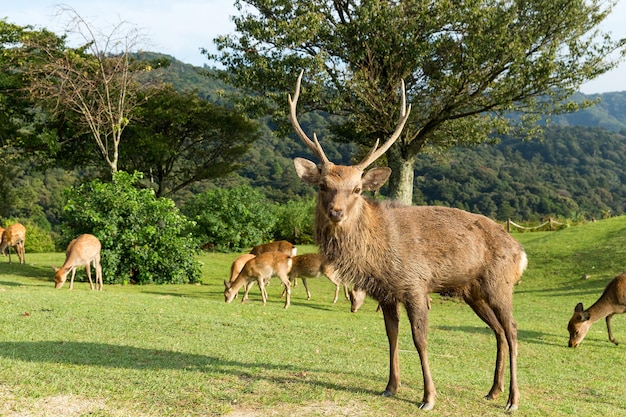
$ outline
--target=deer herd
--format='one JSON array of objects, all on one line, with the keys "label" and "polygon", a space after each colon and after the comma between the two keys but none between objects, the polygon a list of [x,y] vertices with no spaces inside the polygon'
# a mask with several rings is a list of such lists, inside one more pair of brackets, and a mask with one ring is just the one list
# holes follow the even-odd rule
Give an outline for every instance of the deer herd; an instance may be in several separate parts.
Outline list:
[{"label": "deer herd", "polygon": [[[408,206],[398,203],[367,199],[362,192],[376,191],[389,180],[391,169],[384,167],[367,168],[383,155],[400,137],[412,107],[407,105],[404,83],[400,82],[400,104],[396,128],[379,148],[378,140],[362,161],[353,166],[336,165],[327,158],[315,134],[311,140],[299,124],[296,111],[303,75],[302,71],[297,80],[293,97],[289,94],[289,118],[297,136],[316,157],[317,163],[300,157],[293,160],[295,172],[302,181],[317,188],[317,198],[314,216],[318,253],[298,255],[296,246],[286,241],[276,241],[257,246],[248,253],[238,256],[232,264],[229,280],[224,280],[224,298],[228,304],[244,289],[241,301],[245,303],[255,282],[260,288],[263,305],[267,302],[267,287],[272,277],[278,277],[283,286],[284,308],[290,307],[292,291],[300,277],[305,288],[307,300],[312,299],[307,280],[325,275],[335,286],[333,303],[337,303],[341,287],[355,313],[368,295],[376,300],[382,313],[389,345],[389,377],[383,396],[393,396],[400,387],[399,345],[398,341],[400,312],[402,304],[410,321],[413,341],[421,363],[424,393],[419,408],[429,410],[435,406],[436,392],[428,361],[427,336],[430,293],[455,293],[492,329],[496,340],[496,358],[493,382],[486,395],[486,399],[496,399],[505,389],[505,370],[508,356],[509,381],[506,411],[518,410],[520,398],[517,377],[517,326],[512,313],[513,287],[519,282],[528,262],[524,249],[504,228],[487,217],[452,208],[428,206]],[[588,310],[578,303],[568,326],[570,347],[579,346],[594,321],[605,318],[610,342],[618,344],[611,330],[611,317],[626,312],[626,271],[609,282],[600,298]],[[91,289],[102,290],[101,243],[94,235],[82,234],[68,244],[65,263],[59,269],[53,266],[55,287],[61,289],[71,271],[70,291],[73,287],[76,268],[85,266]],[[15,248],[20,264],[24,263],[25,226],[17,223],[0,230],[0,251],[4,256],[7,249],[11,264],[11,248]],[[91,264],[96,270],[95,287],[91,278]]]}]

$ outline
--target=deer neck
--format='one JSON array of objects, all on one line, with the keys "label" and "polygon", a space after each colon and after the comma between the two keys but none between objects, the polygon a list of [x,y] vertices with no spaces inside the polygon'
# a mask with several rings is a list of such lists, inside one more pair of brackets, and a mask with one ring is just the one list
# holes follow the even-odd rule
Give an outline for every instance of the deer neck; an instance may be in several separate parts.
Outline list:
[{"label": "deer neck", "polygon": [[388,286],[382,284],[393,267],[393,260],[397,258],[388,237],[388,222],[385,210],[379,203],[364,199],[357,215],[351,214],[352,220],[350,224],[340,227],[333,226],[318,209],[316,219],[316,235],[321,254],[325,261],[330,264],[341,279],[352,284],[378,299],[386,299],[390,297],[383,289]]},{"label": "deer neck", "polygon": [[600,297],[593,305],[588,308],[585,312],[589,314],[589,318],[588,320],[592,323],[605,317],[614,312],[613,303],[608,299],[604,297]]}]

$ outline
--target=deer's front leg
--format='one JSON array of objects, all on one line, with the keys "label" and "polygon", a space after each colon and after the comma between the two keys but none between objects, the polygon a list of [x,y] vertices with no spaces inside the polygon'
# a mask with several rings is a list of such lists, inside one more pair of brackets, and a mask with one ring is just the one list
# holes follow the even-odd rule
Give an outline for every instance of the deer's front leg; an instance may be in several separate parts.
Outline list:
[{"label": "deer's front leg", "polygon": [[609,314],[605,319],[607,327],[609,340],[616,345],[620,344],[619,343],[614,337],[612,331],[611,324],[611,320],[614,314]]},{"label": "deer's front leg", "polygon": [[384,318],[386,332],[389,344],[389,380],[386,388],[382,395],[389,397],[394,395],[400,385],[400,371],[398,353],[399,316],[399,304],[395,303],[387,304],[381,306]]}]

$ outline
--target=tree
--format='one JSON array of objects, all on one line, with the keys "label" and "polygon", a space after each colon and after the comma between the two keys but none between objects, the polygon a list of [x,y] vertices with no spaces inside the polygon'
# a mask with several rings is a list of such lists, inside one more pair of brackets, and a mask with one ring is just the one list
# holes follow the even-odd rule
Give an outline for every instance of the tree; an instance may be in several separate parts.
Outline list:
[{"label": "tree", "polygon": [[73,9],[68,7],[61,7],[59,12],[70,16],[67,33],[82,39],[84,44],[77,48],[70,48],[65,45],[65,36],[60,43],[56,38],[51,39],[36,37],[24,37],[20,40],[28,49],[37,51],[41,56],[41,64],[28,67],[30,93],[52,114],[62,119],[70,118],[78,127],[77,137],[81,133],[88,133],[95,142],[100,156],[106,163],[113,175],[118,171],[120,143],[123,131],[133,118],[138,102],[138,92],[142,86],[137,81],[138,76],[151,69],[150,65],[133,60],[132,53],[139,46],[141,39],[141,33],[124,22],[119,23],[106,35],[99,32]]},{"label": "tree", "polygon": [[417,154],[426,150],[440,150],[455,146],[487,142],[491,132],[510,133],[516,127],[528,135],[535,134],[537,115],[574,111],[579,105],[566,101],[583,82],[614,68],[621,58],[615,58],[614,52],[625,53],[626,40],[613,41],[597,27],[611,11],[616,1],[590,0],[558,0],[450,2],[355,0],[315,0],[304,2],[289,0],[238,0],[240,14],[234,18],[237,34],[217,37],[218,52],[207,56],[224,64],[224,78],[248,92],[247,106],[252,109],[271,109],[276,120],[285,123],[286,93],[292,91],[299,71],[305,69],[306,77],[301,99],[308,110],[321,109],[343,117],[333,128],[335,140],[357,142],[370,148],[376,139],[386,137],[394,131],[398,108],[398,85],[404,78],[413,110],[402,136],[387,154],[387,163],[394,170],[389,184],[391,197],[411,203],[413,184],[413,165]]},{"label": "tree", "polygon": [[246,250],[251,247],[268,241],[277,220],[274,205],[266,199],[264,195],[248,186],[242,186],[230,189],[220,188],[201,193],[186,201],[181,210],[186,216],[195,222],[194,234],[202,244],[209,245],[220,251],[228,252]]},{"label": "tree", "polygon": [[157,196],[170,196],[193,183],[203,180],[223,177],[240,168],[239,161],[260,134],[256,124],[235,111],[212,104],[200,98],[195,91],[179,93],[170,86],[165,85],[157,89],[150,91],[137,110],[137,122],[125,130],[121,149],[126,156],[122,167],[129,172],[136,170],[144,172],[157,185]]}]

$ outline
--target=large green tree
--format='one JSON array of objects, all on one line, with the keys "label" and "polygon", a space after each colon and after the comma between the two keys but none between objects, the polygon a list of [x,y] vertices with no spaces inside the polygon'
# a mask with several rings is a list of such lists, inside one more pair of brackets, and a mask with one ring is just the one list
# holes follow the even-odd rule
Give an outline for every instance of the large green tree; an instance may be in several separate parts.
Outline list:
[{"label": "large green tree", "polygon": [[626,40],[615,41],[599,30],[599,25],[611,11],[616,1],[592,0],[495,0],[457,1],[313,0],[305,2],[293,0],[236,0],[240,15],[234,17],[237,33],[217,38],[218,52],[207,56],[225,65],[225,78],[248,93],[246,103],[250,109],[272,110],[277,121],[286,121],[287,92],[292,91],[299,71],[306,70],[300,104],[307,110],[320,109],[342,116],[333,129],[335,139],[354,142],[370,147],[376,139],[387,137],[394,130],[398,112],[398,86],[403,78],[413,110],[402,135],[387,153],[388,165],[394,170],[389,184],[391,197],[411,203],[413,186],[413,168],[416,156],[425,150],[487,142],[491,132],[510,133],[515,127],[523,127],[526,134],[533,132],[537,115],[573,111],[578,105],[566,101],[583,83],[615,67],[623,55]]},{"label": "large green tree", "polygon": [[129,172],[139,170],[156,185],[157,196],[169,196],[198,181],[223,177],[241,167],[242,158],[250,146],[259,136],[258,125],[235,110],[215,105],[201,98],[193,91],[179,93],[170,86],[165,85],[150,91],[137,109],[137,120],[125,130],[120,150],[126,156],[121,167]]}]

